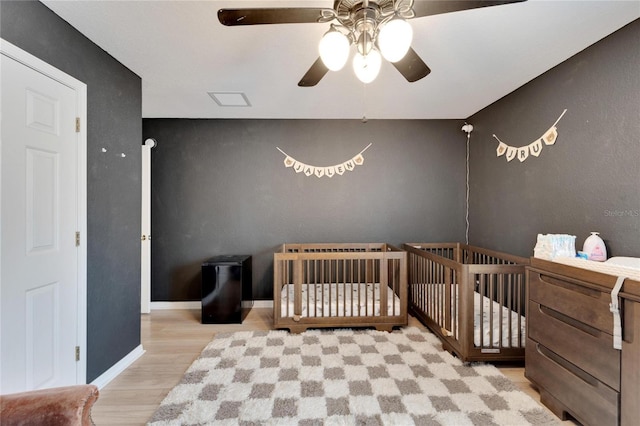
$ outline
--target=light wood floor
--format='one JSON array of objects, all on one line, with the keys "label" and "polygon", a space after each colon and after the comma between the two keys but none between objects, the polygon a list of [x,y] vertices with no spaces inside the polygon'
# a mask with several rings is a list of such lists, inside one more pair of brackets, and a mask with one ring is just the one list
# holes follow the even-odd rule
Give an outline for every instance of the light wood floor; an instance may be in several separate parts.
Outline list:
[{"label": "light wood floor", "polygon": [[[211,341],[214,335],[220,332],[254,330],[268,330],[272,328],[272,309],[253,308],[242,324],[216,325],[200,324],[200,310],[159,310],[142,316],[141,325],[142,344],[146,353],[99,392],[100,396],[93,409],[92,416],[96,425],[145,425],[166,395],[180,380],[185,371],[198,356],[206,344]],[[538,394],[525,377],[523,366],[498,366],[503,373],[534,399],[539,400]],[[410,316],[409,325],[424,328],[418,321]],[[573,422],[565,422],[571,426]]]}]

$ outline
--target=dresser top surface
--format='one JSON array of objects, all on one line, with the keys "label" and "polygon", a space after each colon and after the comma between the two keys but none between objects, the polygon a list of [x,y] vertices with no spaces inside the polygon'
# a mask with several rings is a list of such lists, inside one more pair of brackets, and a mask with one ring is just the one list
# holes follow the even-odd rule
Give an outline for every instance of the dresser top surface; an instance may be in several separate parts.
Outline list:
[{"label": "dresser top surface", "polygon": [[[585,282],[593,286],[601,288],[602,291],[609,292],[614,288],[618,277],[609,273],[599,272],[574,266],[532,257],[530,266],[526,268],[541,271],[567,277]],[[640,281],[627,278],[624,282],[620,296],[640,301]]]}]

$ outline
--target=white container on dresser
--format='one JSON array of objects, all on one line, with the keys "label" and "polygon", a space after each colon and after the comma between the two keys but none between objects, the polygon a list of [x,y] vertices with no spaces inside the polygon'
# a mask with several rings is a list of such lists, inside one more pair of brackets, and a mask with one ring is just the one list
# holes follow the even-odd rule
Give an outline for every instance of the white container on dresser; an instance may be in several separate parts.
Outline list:
[{"label": "white container on dresser", "polygon": [[613,315],[610,310],[611,292],[617,280],[617,276],[543,260],[532,257],[531,266],[527,268],[528,291],[527,322],[527,338],[525,360],[525,376],[539,389],[541,401],[559,417],[565,420],[571,416],[584,425],[636,425],[640,418],[640,319],[640,281],[626,279],[619,294],[622,323],[622,350],[613,348]]}]

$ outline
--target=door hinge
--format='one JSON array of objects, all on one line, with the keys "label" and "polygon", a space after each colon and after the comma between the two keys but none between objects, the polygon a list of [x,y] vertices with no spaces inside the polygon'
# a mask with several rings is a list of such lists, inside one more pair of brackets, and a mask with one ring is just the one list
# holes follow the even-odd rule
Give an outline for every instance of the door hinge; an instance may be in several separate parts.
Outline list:
[{"label": "door hinge", "polygon": [[80,117],[76,117],[75,122],[75,129],[76,133],[79,133],[80,131]]},{"label": "door hinge", "polygon": [[75,241],[76,247],[79,247],[80,245],[80,233],[78,230],[75,234]]},{"label": "door hinge", "polygon": [[80,361],[80,348],[81,347],[77,346],[75,348],[75,359],[76,361]]}]

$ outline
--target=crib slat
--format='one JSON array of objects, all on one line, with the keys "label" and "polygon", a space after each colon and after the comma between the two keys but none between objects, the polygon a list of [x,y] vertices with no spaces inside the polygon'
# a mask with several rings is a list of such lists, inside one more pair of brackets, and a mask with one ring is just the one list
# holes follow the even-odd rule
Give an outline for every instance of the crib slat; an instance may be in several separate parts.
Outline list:
[{"label": "crib slat", "polygon": [[479,346],[481,347],[485,347],[484,339],[485,329],[485,323],[483,319],[484,317],[484,301],[483,297],[486,296],[487,292],[486,283],[484,275],[481,275],[479,282],[479,287],[478,292],[480,295],[479,302],[479,315],[480,321],[478,325],[480,327]]},{"label": "crib slat", "polygon": [[513,304],[511,298],[513,287],[513,282],[514,274],[499,274],[496,278],[501,291],[500,299],[501,317],[501,326],[502,332],[501,337],[500,346],[507,348],[514,347],[514,333],[513,329],[514,321],[512,317],[514,313],[513,308]]},{"label": "crib slat", "polygon": [[[491,289],[489,298],[490,300],[489,304],[491,312],[490,317],[491,319],[489,327],[490,332],[489,337],[489,347],[498,347],[502,346],[502,300],[500,297],[500,289],[496,280],[496,274],[490,274],[489,279]],[[496,327],[498,330],[498,345],[494,344],[495,340],[495,333]],[[496,300],[498,301],[498,306],[494,305]]]},{"label": "crib slat", "polygon": [[495,284],[494,280],[490,278],[489,281],[489,292],[488,296],[489,302],[489,306],[488,308],[490,312],[489,319],[489,327],[488,325],[489,333],[489,342],[487,342],[486,346],[493,347],[494,337],[494,330],[495,318],[493,306],[492,302],[496,299],[496,293]]},{"label": "crib slat", "polygon": [[[388,266],[388,261],[378,260],[379,268],[380,273],[379,280],[375,281],[372,285],[373,286],[374,294],[372,306],[374,310],[373,315],[376,315],[375,308],[375,300],[380,300],[379,306],[380,310],[380,316],[388,316],[388,307],[387,300],[388,292],[387,290],[389,282],[388,281],[388,275],[389,271]],[[378,297],[375,296],[376,284],[378,284],[378,290],[379,294]]]},{"label": "crib slat", "polygon": [[524,274],[519,274],[516,279],[517,285],[516,283],[517,295],[517,310],[519,314],[518,317],[518,334],[519,338],[518,341],[520,347],[524,346],[525,336],[522,335],[522,325],[521,320],[523,312],[522,306],[523,302],[522,299],[524,295]]},{"label": "crib slat", "polygon": [[451,321],[452,314],[451,310],[452,302],[452,282],[451,278],[452,278],[450,273],[446,273],[445,276],[444,303],[443,310],[445,315],[444,318],[444,325],[447,330],[452,330]]},{"label": "crib slat", "polygon": [[294,281],[295,285],[294,304],[294,310],[293,315],[296,316],[296,315],[301,316],[302,306],[302,293],[303,271],[303,260],[296,260],[294,263]]},{"label": "crib slat", "polygon": [[366,281],[363,287],[364,287],[364,304],[365,316],[369,316],[370,315],[369,310],[369,293],[367,290],[367,284],[370,283],[372,278],[370,270],[373,266],[373,262],[371,260],[367,260],[367,269],[366,267],[367,274]]},{"label": "crib slat", "polygon": [[[513,275],[511,274],[506,275],[506,276],[502,274],[498,276],[500,288],[502,289],[504,299],[502,299],[505,303],[506,312],[508,316],[505,320],[506,324],[507,344],[502,346],[502,335],[500,336],[501,340],[501,346],[512,347],[513,338],[512,325],[512,314],[511,291],[511,285],[510,285]],[[502,317],[502,309],[501,312],[501,319]],[[502,329],[502,323],[501,325],[501,331]]]}]

